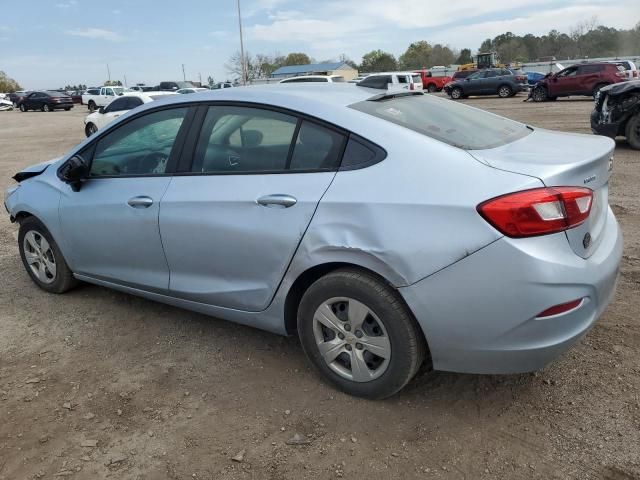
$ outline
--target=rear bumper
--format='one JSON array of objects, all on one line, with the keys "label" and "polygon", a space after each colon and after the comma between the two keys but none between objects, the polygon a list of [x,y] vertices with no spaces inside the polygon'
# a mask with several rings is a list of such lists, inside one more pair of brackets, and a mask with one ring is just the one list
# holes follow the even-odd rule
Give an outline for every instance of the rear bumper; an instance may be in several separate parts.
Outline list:
[{"label": "rear bumper", "polygon": [[[435,369],[471,373],[515,373],[537,370],[565,351],[591,328],[610,302],[614,293],[622,251],[622,235],[613,213],[609,210],[604,235],[598,248],[589,259],[582,259],[572,251],[564,233],[526,239],[503,238],[418,283],[399,289],[425,333]],[[535,318],[539,313],[552,306],[579,299],[584,299],[580,306],[567,313],[541,319]]]},{"label": "rear bumper", "polygon": [[53,103],[49,104],[51,108],[56,109],[72,108],[74,107],[74,103],[72,102],[67,102],[65,103]]}]

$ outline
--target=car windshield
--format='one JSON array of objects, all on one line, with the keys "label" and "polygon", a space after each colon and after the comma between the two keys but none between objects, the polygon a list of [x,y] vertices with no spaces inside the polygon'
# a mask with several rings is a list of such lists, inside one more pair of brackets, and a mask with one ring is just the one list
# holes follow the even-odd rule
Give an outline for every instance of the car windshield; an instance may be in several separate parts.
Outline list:
[{"label": "car windshield", "polygon": [[523,124],[477,109],[430,95],[403,95],[381,100],[368,100],[349,105],[354,109],[407,128],[450,145],[468,150],[485,149],[493,148],[510,143],[530,134],[532,130]]}]

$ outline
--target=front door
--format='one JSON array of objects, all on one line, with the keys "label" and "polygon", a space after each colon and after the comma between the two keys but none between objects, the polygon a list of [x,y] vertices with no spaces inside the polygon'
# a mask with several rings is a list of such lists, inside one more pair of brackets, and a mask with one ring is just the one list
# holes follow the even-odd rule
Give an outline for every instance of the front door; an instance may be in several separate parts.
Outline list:
[{"label": "front door", "polygon": [[334,177],[345,138],[342,133],[307,120],[302,121],[295,115],[263,109],[238,106],[210,106],[195,148],[190,172],[174,177],[161,203],[160,214],[160,231],[170,270],[170,295],[208,304],[247,311],[261,311],[268,306],[312,218],[318,203]]},{"label": "front door", "polygon": [[171,181],[171,175],[167,173],[167,165],[171,165],[175,141],[187,112],[187,108],[169,108],[150,112],[129,121],[93,141],[81,154],[90,165],[90,176],[77,193],[69,187],[61,195],[60,214],[67,256],[75,273],[138,288],[166,293],[169,281],[169,272],[158,230],[158,219],[160,202]]},{"label": "front door", "polygon": [[549,85],[549,94],[552,96],[560,96],[573,94],[579,89],[577,76],[578,70],[578,66],[572,66],[560,72],[555,76],[551,78]]}]

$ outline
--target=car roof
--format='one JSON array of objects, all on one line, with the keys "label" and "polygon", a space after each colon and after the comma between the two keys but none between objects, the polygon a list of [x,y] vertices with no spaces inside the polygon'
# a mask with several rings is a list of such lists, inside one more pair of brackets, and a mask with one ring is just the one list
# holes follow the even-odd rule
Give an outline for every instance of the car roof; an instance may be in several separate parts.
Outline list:
[{"label": "car roof", "polygon": [[369,74],[368,76],[389,75],[410,75],[412,76],[420,72],[416,71],[393,71],[391,72],[380,72]]}]

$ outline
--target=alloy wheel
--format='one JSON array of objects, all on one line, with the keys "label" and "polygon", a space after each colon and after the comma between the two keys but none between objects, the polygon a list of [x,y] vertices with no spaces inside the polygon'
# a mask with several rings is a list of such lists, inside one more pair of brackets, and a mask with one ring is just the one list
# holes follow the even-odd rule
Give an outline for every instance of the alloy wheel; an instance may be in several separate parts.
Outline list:
[{"label": "alloy wheel", "polygon": [[511,89],[507,86],[501,86],[498,93],[500,97],[505,98],[510,96],[511,94]]},{"label": "alloy wheel", "polygon": [[23,246],[26,261],[29,267],[36,278],[43,283],[49,284],[55,281],[57,269],[55,257],[52,249],[49,243],[43,235],[34,230],[31,230],[24,235]]},{"label": "alloy wheel", "polygon": [[391,343],[383,323],[369,307],[353,298],[343,297],[336,297],[325,301],[319,306],[314,315],[313,322],[313,331],[316,344],[321,355],[329,368],[342,377],[355,382],[368,382],[380,377],[387,370],[391,356]]}]

